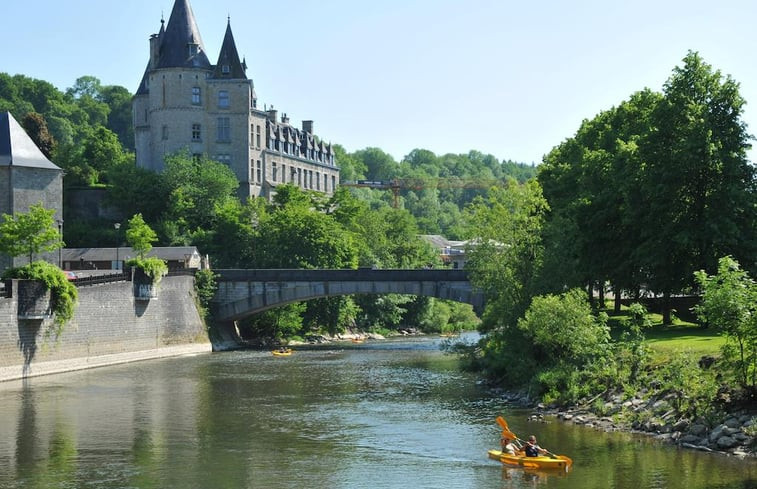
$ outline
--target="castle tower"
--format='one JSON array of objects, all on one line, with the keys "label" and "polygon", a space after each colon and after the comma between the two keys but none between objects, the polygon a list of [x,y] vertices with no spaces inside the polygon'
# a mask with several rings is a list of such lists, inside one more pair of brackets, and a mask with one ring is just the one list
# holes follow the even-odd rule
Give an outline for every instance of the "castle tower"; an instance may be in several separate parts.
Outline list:
[{"label": "castle tower", "polygon": [[205,156],[228,165],[232,169],[240,183],[239,196],[244,199],[260,196],[270,198],[279,184],[295,184],[302,188],[332,194],[338,182],[339,171],[334,162],[331,145],[317,144],[312,133],[312,121],[307,121],[301,130],[292,127],[286,114],[278,121],[276,110],[259,110],[253,83],[247,76],[246,62],[240,59],[229,20],[216,64],[210,65],[190,4],[188,0],[176,0],[167,25],[161,20],[160,31],[150,37],[150,55],[145,72],[133,100],[133,115],[137,166],[160,172],[164,168],[164,155],[186,150],[193,156]]}]

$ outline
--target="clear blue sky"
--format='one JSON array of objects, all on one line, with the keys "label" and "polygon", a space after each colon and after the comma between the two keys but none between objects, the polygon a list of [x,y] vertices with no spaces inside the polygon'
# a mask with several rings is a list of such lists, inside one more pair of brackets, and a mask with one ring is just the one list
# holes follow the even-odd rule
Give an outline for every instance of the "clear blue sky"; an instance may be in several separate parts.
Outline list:
[{"label": "clear blue sky", "polygon": [[[740,93],[748,102],[743,118],[752,134],[757,132],[757,3],[752,0],[637,0],[626,2],[599,0],[514,2],[509,0],[294,0],[190,0],[210,61],[215,64],[229,15],[240,55],[245,57],[260,102],[287,113],[294,124],[312,118],[318,135],[351,151],[376,146],[400,159],[414,148],[429,149],[438,155],[476,150],[504,159],[537,164],[550,149],[575,133],[582,121],[614,106],[645,87],[658,91],[689,50],[698,51],[706,62],[740,83]],[[47,80],[62,89],[72,86],[78,76],[94,75],[107,85],[120,85],[135,91],[148,59],[148,38],[159,30],[162,13],[169,18],[174,0],[35,0],[2,2],[0,71]]]}]

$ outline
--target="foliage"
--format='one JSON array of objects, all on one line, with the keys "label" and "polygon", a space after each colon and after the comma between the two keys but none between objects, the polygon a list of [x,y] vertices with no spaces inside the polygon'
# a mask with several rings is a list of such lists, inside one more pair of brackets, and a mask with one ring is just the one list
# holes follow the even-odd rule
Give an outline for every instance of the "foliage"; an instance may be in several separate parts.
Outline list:
[{"label": "foliage", "polygon": [[141,257],[137,257],[126,261],[126,265],[132,267],[141,269],[147,276],[151,278],[153,284],[157,285],[168,272],[168,268],[165,261],[156,257],[149,257],[145,258]]},{"label": "foliage", "polygon": [[30,264],[33,260],[33,256],[43,251],[52,251],[64,246],[62,239],[53,219],[55,211],[51,209],[45,209],[41,202],[30,206],[29,212],[14,215],[2,214],[2,222],[0,222],[0,252],[13,257],[27,254]]},{"label": "foliage", "polygon": [[146,255],[152,248],[152,243],[157,241],[157,234],[145,222],[141,214],[136,214],[128,221],[128,225],[126,231],[126,240],[129,245],[138,255],[140,260],[144,260]]},{"label": "foliage", "polygon": [[167,190],[168,206],[165,218],[178,223],[181,234],[188,234],[214,222],[216,209],[235,197],[235,193],[239,185],[237,178],[228,166],[204,157],[197,159],[193,158],[187,151],[165,156],[165,169],[162,175],[163,182]]},{"label": "foliage", "polygon": [[534,279],[541,263],[542,254],[541,233],[543,220],[548,208],[537,182],[531,181],[521,185],[511,180],[506,188],[492,188],[486,198],[478,198],[466,208],[464,216],[467,236],[475,239],[473,244],[466,249],[468,260],[467,266],[470,270],[471,281],[487,293],[487,305],[482,324],[484,332],[498,328],[513,329],[527,308],[534,293]]},{"label": "foliage", "polygon": [[210,303],[217,289],[217,276],[211,269],[201,269],[196,271],[194,284],[200,306],[202,308],[203,316],[207,317]]},{"label": "foliage", "polygon": [[532,353],[540,365],[547,368],[558,362],[580,368],[603,355],[606,351],[609,341],[609,331],[606,325],[606,314],[600,313],[599,317],[594,316],[583,292],[579,289],[573,289],[559,296],[551,295],[535,297],[522,319],[518,321],[518,328],[524,331],[532,341],[534,346]]},{"label": "foliage", "polygon": [[43,261],[36,261],[24,266],[6,270],[2,278],[11,278],[42,281],[51,293],[52,309],[55,314],[55,331],[56,336],[60,335],[65,324],[73,318],[78,297],[78,292],[76,288],[67,278],[63,271],[56,266]]},{"label": "foliage", "polygon": [[757,385],[757,283],[739,265],[731,256],[720,258],[717,275],[709,276],[702,270],[695,273],[695,278],[702,290],[702,302],[695,308],[700,320],[717,328],[725,334],[727,342],[722,349],[724,362],[732,368],[740,387],[755,389]]}]

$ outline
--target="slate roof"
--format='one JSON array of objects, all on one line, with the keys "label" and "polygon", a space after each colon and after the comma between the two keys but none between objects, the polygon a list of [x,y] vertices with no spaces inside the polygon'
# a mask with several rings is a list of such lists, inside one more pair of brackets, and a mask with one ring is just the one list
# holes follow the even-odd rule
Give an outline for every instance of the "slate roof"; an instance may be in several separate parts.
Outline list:
[{"label": "slate roof", "polygon": [[[216,66],[213,75],[214,78],[225,79],[247,79],[246,72],[246,67],[240,60],[231,29],[229,20],[226,30],[223,42]],[[224,72],[223,66],[228,67],[228,71]]]},{"label": "slate roof", "polygon": [[[176,0],[165,31],[161,36],[161,43],[158,64],[155,68],[172,68],[176,67],[189,68],[212,68],[207,56],[194,15],[188,0]],[[191,55],[189,49],[190,44],[197,46],[196,54]]]},{"label": "slate roof", "polygon": [[9,112],[0,112],[0,167],[6,166],[38,168],[63,171],[48,159],[41,151],[27,134],[23,128],[13,117]]},{"label": "slate roof", "polygon": [[[117,248],[65,248],[61,249],[61,257],[63,261],[108,261],[113,260],[117,254],[120,260],[127,260],[139,256],[132,248],[125,246]],[[197,248],[193,246],[185,247],[154,247],[145,255],[148,257],[157,257],[165,260],[182,261],[185,259],[185,255],[191,255],[195,258],[199,258],[199,254]]]}]

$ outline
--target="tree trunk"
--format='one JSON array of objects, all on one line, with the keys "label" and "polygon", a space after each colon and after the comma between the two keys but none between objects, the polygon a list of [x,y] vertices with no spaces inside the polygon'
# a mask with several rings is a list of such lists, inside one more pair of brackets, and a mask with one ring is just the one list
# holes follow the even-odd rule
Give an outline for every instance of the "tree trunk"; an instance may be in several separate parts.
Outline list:
[{"label": "tree trunk", "polygon": [[664,325],[668,325],[672,324],[671,317],[671,299],[669,291],[665,291],[663,295],[662,309],[663,323]]},{"label": "tree trunk", "polygon": [[620,313],[621,309],[622,301],[622,291],[616,284],[613,288],[614,294],[614,310],[615,314]]}]

